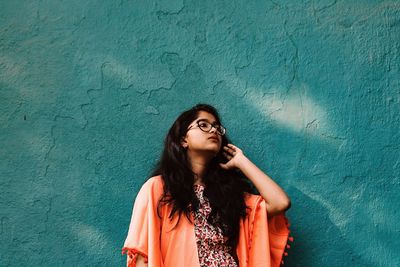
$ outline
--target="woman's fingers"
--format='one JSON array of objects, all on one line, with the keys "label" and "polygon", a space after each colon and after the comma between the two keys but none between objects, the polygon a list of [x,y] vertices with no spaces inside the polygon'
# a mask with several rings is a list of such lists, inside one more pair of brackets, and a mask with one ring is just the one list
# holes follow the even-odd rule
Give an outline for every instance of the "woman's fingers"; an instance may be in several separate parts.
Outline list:
[{"label": "woman's fingers", "polygon": [[228,151],[229,153],[233,154],[234,151],[235,153],[235,149],[234,149],[230,147],[228,147],[229,143],[227,146],[224,146],[224,150]]},{"label": "woman's fingers", "polygon": [[229,168],[225,165],[227,164],[220,163],[219,164],[222,168],[227,170]]},{"label": "woman's fingers", "polygon": [[231,151],[235,151],[236,149],[228,144],[229,145],[224,146],[225,149]]},{"label": "woman's fingers", "polygon": [[233,154],[242,153],[241,149],[240,149],[234,145],[232,144],[228,144],[225,146],[226,150],[230,150],[229,151],[233,156]]},{"label": "woman's fingers", "polygon": [[226,158],[231,159],[232,157],[232,156],[225,152],[223,152],[223,154]]},{"label": "woman's fingers", "polygon": [[237,150],[238,149],[235,145],[231,144],[228,144],[229,147],[233,150]]}]

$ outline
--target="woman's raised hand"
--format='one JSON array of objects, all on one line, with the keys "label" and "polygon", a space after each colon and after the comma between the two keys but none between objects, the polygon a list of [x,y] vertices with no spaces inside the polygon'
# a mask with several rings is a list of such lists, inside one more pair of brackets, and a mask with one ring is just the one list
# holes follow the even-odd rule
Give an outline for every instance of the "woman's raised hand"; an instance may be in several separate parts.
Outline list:
[{"label": "woman's raised hand", "polygon": [[239,168],[241,162],[245,157],[241,149],[237,147],[232,144],[228,144],[222,148],[223,150],[223,154],[228,160],[228,162],[224,163],[226,164],[220,163],[220,166],[224,169],[228,170],[230,169]]}]

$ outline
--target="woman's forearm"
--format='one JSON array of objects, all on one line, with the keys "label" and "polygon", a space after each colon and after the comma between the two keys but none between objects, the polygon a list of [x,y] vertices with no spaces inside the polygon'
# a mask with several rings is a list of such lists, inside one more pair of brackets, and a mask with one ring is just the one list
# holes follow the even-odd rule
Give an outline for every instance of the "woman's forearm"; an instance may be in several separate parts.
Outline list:
[{"label": "woman's forearm", "polygon": [[243,155],[243,158],[240,162],[239,168],[245,176],[250,179],[266,202],[267,206],[267,210],[270,215],[274,215],[282,212],[290,208],[291,203],[290,199],[283,189],[266,174],[261,170],[253,163],[249,159]]}]

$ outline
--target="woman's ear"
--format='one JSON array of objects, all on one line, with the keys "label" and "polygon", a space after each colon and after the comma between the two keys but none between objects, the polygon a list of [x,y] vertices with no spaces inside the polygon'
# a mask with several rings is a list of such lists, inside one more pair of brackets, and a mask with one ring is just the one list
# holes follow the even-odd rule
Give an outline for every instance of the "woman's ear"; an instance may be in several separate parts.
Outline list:
[{"label": "woman's ear", "polygon": [[185,148],[186,150],[188,146],[188,145],[187,141],[185,137],[182,137],[181,140],[181,146]]}]

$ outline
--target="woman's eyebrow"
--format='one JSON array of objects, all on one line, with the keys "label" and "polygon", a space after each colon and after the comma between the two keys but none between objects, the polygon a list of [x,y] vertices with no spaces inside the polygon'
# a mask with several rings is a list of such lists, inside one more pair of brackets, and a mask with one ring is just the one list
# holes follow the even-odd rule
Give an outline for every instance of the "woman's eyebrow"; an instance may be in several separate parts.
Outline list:
[{"label": "woman's eyebrow", "polygon": [[206,121],[212,124],[219,123],[217,121],[211,122],[207,119],[205,118],[201,118],[196,121]]}]

